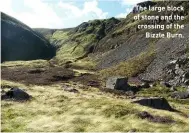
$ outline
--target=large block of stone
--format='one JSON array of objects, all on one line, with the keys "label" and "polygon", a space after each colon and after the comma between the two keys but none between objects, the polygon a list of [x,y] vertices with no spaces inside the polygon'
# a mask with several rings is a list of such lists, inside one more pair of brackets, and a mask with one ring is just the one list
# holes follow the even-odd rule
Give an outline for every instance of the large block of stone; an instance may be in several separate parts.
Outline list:
[{"label": "large block of stone", "polygon": [[137,103],[141,105],[151,107],[152,108],[165,110],[174,111],[174,109],[172,109],[172,108],[169,104],[167,100],[164,98],[156,97],[153,97],[149,98],[144,98],[137,100],[133,101],[133,103]]},{"label": "large block of stone", "polygon": [[120,90],[125,90],[126,91],[130,89],[130,87],[127,82],[128,82],[128,78],[124,77],[123,77],[115,76],[117,77],[112,77],[108,78],[108,80],[106,82],[106,88]]},{"label": "large block of stone", "polygon": [[11,88],[10,90],[3,95],[1,97],[2,100],[11,99],[20,101],[25,100],[23,101],[28,100],[32,97],[29,95],[29,94],[22,90],[18,88]]}]

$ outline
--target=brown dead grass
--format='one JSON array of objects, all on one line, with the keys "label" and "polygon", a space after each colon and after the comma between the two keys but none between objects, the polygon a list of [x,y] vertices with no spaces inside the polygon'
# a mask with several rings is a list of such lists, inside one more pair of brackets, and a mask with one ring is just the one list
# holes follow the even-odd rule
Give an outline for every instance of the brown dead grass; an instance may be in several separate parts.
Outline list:
[{"label": "brown dead grass", "polygon": [[2,79],[7,80],[23,83],[27,84],[44,85],[52,84],[62,82],[67,81],[72,78],[73,78],[75,74],[72,70],[64,68],[65,67],[50,67],[38,68],[20,67],[11,68],[5,67],[7,68],[3,68],[2,67],[1,74]]}]

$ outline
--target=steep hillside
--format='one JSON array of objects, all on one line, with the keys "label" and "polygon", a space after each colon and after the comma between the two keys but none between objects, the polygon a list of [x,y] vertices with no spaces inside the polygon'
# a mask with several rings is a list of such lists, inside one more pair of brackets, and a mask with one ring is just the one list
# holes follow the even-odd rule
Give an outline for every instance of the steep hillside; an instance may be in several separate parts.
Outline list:
[{"label": "steep hillside", "polygon": [[52,36],[52,35],[56,30],[57,29],[53,29],[39,28],[33,28],[33,30],[39,33],[45,37],[45,38],[49,40]]},{"label": "steep hillside", "polygon": [[3,13],[1,13],[1,30],[2,52],[1,50],[2,56],[2,62],[7,61],[26,60],[45,59],[51,59],[54,55],[55,57],[55,52],[56,52],[54,47],[50,45],[50,43],[41,35],[32,30],[32,29],[21,22]]},{"label": "steep hillside", "polygon": [[113,18],[109,18],[111,19],[99,20],[95,20],[87,22],[85,22],[74,28],[68,29],[52,30],[44,29],[46,30],[36,29],[35,30],[42,34],[49,39],[51,43],[55,45],[58,48],[57,53],[55,60],[60,64],[62,64],[66,62],[67,61],[74,61],[87,57],[88,55],[89,54],[93,52],[95,48],[97,43],[109,33],[120,21],[120,20]]},{"label": "steep hillside", "polygon": [[[130,74],[123,72],[124,76],[135,76],[139,75],[140,78],[150,80],[155,80],[162,79],[165,75],[164,69],[170,61],[175,60],[180,57],[185,57],[188,53],[188,39],[189,35],[188,28],[189,27],[188,22],[189,22],[188,15],[188,2],[184,1],[185,2],[179,1],[173,1],[168,2],[156,2],[154,6],[167,6],[165,5],[183,6],[185,10],[181,12],[173,12],[175,14],[184,15],[186,20],[182,21],[177,21],[173,20],[171,23],[185,24],[185,28],[182,30],[165,30],[160,32],[165,33],[169,31],[173,33],[182,33],[184,36],[184,38],[158,39],[150,39],[145,38],[145,32],[151,31],[156,34],[160,30],[152,30],[138,29],[137,26],[139,24],[151,24],[154,22],[144,21],[134,21],[132,17],[136,14],[131,13],[127,15],[126,19],[124,20],[115,27],[113,31],[108,34],[98,43],[94,54],[97,55],[101,53],[101,60],[98,66],[101,69],[106,69],[111,66],[120,71],[117,64],[123,62],[124,67],[125,69],[125,63],[128,63],[129,60],[133,60],[137,61],[142,54],[145,54],[144,59],[142,56],[142,61],[138,62],[134,66],[134,68],[140,68]],[[156,12],[145,11],[140,13],[150,15],[156,14]],[[167,24],[169,21],[160,21],[156,24]],[[162,12],[163,15],[168,15],[172,12]],[[118,75],[118,72],[111,72],[110,74],[114,75]],[[145,67],[141,64],[147,62],[148,57],[149,60]],[[126,67],[126,71],[131,68]],[[148,56],[152,55],[152,61],[150,57]],[[138,74],[143,73],[140,75]]]},{"label": "steep hillside", "polygon": [[[123,73],[124,76],[137,76],[143,79],[150,80],[158,80],[166,76],[164,69],[169,62],[176,59],[181,56],[184,57],[188,54],[188,21],[189,23],[188,14],[188,2],[184,1],[172,1],[164,2],[160,1],[156,2],[146,2],[138,3],[138,5],[155,6],[165,6],[169,5],[176,6],[183,6],[185,10],[181,12],[174,12],[172,13],[185,16],[185,20],[181,21],[177,21],[173,20],[169,23],[173,23],[185,24],[185,28],[182,30],[164,30],[160,32],[165,33],[169,31],[173,33],[182,33],[184,36],[183,40],[179,38],[165,39],[150,39],[145,38],[145,32],[151,31],[154,33],[158,33],[161,29],[150,30],[142,29],[138,29],[136,25],[145,24],[162,24],[166,25],[170,21],[159,21],[155,22],[151,21],[142,21],[144,20],[135,21],[133,17],[136,13],[129,13],[125,19],[118,19],[120,20],[114,18],[102,20],[96,20],[85,22],[74,28],[69,29],[55,30],[38,30],[46,37],[50,40],[50,42],[57,46],[58,48],[56,57],[53,60],[59,64],[64,64],[69,62],[70,66],[88,66],[91,68],[95,67],[99,69],[106,69],[112,67],[119,71],[118,64],[123,63],[124,68],[121,68],[122,72],[127,70],[123,70],[128,62],[135,60],[135,61],[140,60],[140,62],[133,63],[137,69],[130,73]],[[143,15],[155,15],[159,12],[144,11],[140,13]],[[109,76],[113,75],[117,75],[121,72],[115,72],[111,70]],[[172,12],[162,12],[161,15],[170,15]],[[141,62],[145,63],[142,67]],[[140,59],[141,55],[145,55]],[[126,67],[126,69],[132,69]]]}]

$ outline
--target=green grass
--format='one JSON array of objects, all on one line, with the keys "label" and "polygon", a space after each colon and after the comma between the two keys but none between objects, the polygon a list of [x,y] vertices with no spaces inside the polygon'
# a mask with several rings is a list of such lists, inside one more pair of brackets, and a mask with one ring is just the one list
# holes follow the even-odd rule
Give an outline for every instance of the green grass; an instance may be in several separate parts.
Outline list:
[{"label": "green grass", "polygon": [[[171,94],[174,92],[170,91],[170,88],[165,87],[158,84],[157,86],[147,89],[143,89],[139,91],[136,95],[138,96],[145,97],[158,97],[158,96],[166,98],[168,101],[179,104],[189,105],[189,99],[177,99],[171,98]],[[186,88],[182,87],[176,87],[177,91],[186,91]]]},{"label": "green grass", "polygon": [[[53,42],[53,44],[57,46],[58,47],[59,47],[65,44],[65,41],[69,39],[68,31],[64,31],[58,30],[54,32],[52,36],[51,36],[49,40],[51,41],[49,42]],[[58,42],[58,41],[60,42],[55,44],[54,41]]]},{"label": "green grass", "polygon": [[1,67],[10,67],[8,68],[23,67],[36,68],[40,68],[49,66],[49,62],[46,60],[33,60],[29,61],[8,61],[1,64]]},{"label": "green grass", "polygon": [[[120,27],[117,28],[112,34],[112,36],[116,36],[121,35],[126,31],[128,30],[128,31],[132,31],[132,29],[136,29],[138,25],[143,24],[147,23],[145,22],[147,21],[138,20],[134,20],[134,16],[138,15],[137,14],[133,14],[132,13],[128,14],[126,19],[124,19],[126,20],[122,22],[125,23]],[[151,13],[151,12],[147,10],[145,11],[144,11],[139,14],[140,16],[142,15],[146,15]],[[130,34],[132,32],[128,33]]]},{"label": "green grass", "polygon": [[112,104],[103,109],[103,111],[102,111],[105,116],[108,117],[120,118],[125,116],[128,115],[136,114],[138,111],[139,110],[134,109],[132,104],[128,103],[130,104],[121,104],[123,105],[117,104]]},{"label": "green grass", "polygon": [[[161,110],[154,109],[136,104],[131,103],[131,99],[123,99],[117,98],[109,94],[102,94],[98,91],[92,91],[93,88],[88,91],[84,91],[83,89],[79,89],[80,93],[76,94],[68,92],[63,91],[62,85],[41,86],[37,86],[31,85],[27,86],[23,84],[16,83],[3,80],[1,81],[1,85],[17,86],[25,89],[29,94],[33,96],[32,100],[27,102],[19,103],[21,102],[5,101],[1,101],[2,107],[2,125],[1,127],[3,132],[59,132],[64,131],[73,132],[77,131],[96,132],[96,131],[103,132],[118,132],[116,131],[125,132],[134,129],[140,132],[180,132],[178,131],[187,132],[188,130],[188,118],[183,116],[178,113]],[[176,121],[176,123],[170,124],[163,124],[150,122],[146,120],[143,120],[137,117],[137,113],[141,111],[147,111],[152,114],[162,116],[169,117]],[[171,103],[172,106],[180,111],[188,114],[188,105],[186,105],[175,103]]]},{"label": "green grass", "polygon": [[[78,32],[71,34],[70,34],[67,32],[59,31],[54,33],[52,38],[56,40],[62,40],[62,41],[56,55],[56,59],[61,65],[68,61],[74,61],[78,58],[83,56],[88,52],[87,48],[88,46],[96,41],[96,37],[94,33],[87,34],[86,31],[82,32]],[[69,39],[67,42],[63,40]],[[87,30],[89,30],[88,28]],[[62,43],[63,42],[65,43]]]},{"label": "green grass", "polygon": [[96,65],[95,61],[87,59],[86,57],[85,59],[84,59],[71,63],[71,66],[74,68],[78,68],[86,70],[95,70],[96,69]]},{"label": "green grass", "polygon": [[68,39],[69,35],[68,37],[68,31],[62,31],[56,30],[58,31],[54,32],[51,38],[57,40],[63,40]]}]

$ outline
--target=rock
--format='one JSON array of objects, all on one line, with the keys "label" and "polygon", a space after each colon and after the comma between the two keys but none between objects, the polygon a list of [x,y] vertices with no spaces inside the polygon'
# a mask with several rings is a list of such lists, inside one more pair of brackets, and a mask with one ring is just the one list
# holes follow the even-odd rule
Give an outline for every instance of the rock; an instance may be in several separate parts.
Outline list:
[{"label": "rock", "polygon": [[149,118],[153,118],[153,116],[147,112],[145,111],[138,113],[138,117],[140,117],[142,119]]},{"label": "rock", "polygon": [[187,91],[183,92],[175,92],[171,94],[172,99],[173,98],[180,99],[185,99],[189,98],[189,92]]},{"label": "rock", "polygon": [[169,81],[171,85],[172,84],[174,86],[180,86],[181,82],[181,76],[175,76],[174,79]]},{"label": "rock", "polygon": [[157,3],[150,1],[144,1],[146,2],[141,2],[134,6],[132,12],[133,13],[139,13],[143,11],[139,9],[139,6],[143,7],[147,7],[148,9],[149,6],[153,6]]},{"label": "rock", "polygon": [[168,63],[170,64],[176,64],[177,62],[177,60],[173,60]]},{"label": "rock", "polygon": [[10,90],[3,95],[1,97],[2,100],[11,99],[19,101],[25,101],[30,99],[32,97],[24,91],[18,88],[11,88]]},{"label": "rock", "polygon": [[151,107],[156,109],[160,109],[164,110],[173,111],[172,107],[171,107],[165,98],[162,98],[157,97],[153,98],[144,98],[134,101],[133,102],[133,103],[137,103],[141,105]]},{"label": "rock", "polygon": [[113,18],[108,19],[105,24],[105,32],[106,34],[110,32],[116,25],[117,24],[121,21],[119,20],[114,17],[111,17]]},{"label": "rock", "polygon": [[171,69],[167,71],[167,74],[170,74],[174,71]]},{"label": "rock", "polygon": [[80,32],[85,31],[89,24],[88,22],[83,22],[83,23],[78,26],[78,27],[74,29],[75,31]]},{"label": "rock", "polygon": [[150,88],[150,84],[148,83],[142,83],[141,86],[141,88]]},{"label": "rock", "polygon": [[189,79],[189,72],[187,72],[182,76],[185,77],[187,79]]},{"label": "rock", "polygon": [[151,7],[157,4],[155,3],[157,2],[151,1],[143,1],[145,2],[141,2],[137,4],[138,6],[145,7],[149,8],[149,5]]},{"label": "rock", "polygon": [[161,81],[160,84],[161,85],[169,88],[170,87],[172,86],[167,82],[163,81]]},{"label": "rock", "polygon": [[163,80],[167,82],[172,86],[188,86],[189,78],[189,58],[187,56],[183,56],[181,57],[177,58],[179,59],[174,60],[167,64],[165,72],[166,75],[165,75]]},{"label": "rock", "polygon": [[183,75],[184,73],[185,72],[181,69],[177,69],[176,71],[175,69],[175,74],[179,75]]},{"label": "rock", "polygon": [[157,83],[155,81],[154,83],[150,83],[149,86],[152,87],[156,87],[157,85]]},{"label": "rock", "polygon": [[185,86],[186,85],[189,85],[189,80],[188,79],[184,81]]},{"label": "rock", "polygon": [[176,64],[175,67],[176,70],[179,69],[179,64]]},{"label": "rock", "polygon": [[63,87],[65,92],[66,91],[75,93],[79,93],[79,91],[71,86],[67,85],[64,85]]},{"label": "rock", "polygon": [[167,117],[156,116],[152,115],[149,113],[145,111],[142,112],[138,113],[138,117],[140,117],[142,119],[146,119],[152,122],[163,123],[171,123],[176,122],[171,119]]},{"label": "rock", "polygon": [[186,79],[183,77],[182,76],[181,82],[183,82],[184,83]]},{"label": "rock", "polygon": [[182,57],[178,59],[177,63],[180,65],[184,65],[189,62],[189,61],[188,57],[184,56],[186,57]]},{"label": "rock", "polygon": [[128,86],[128,82],[127,84],[128,79],[124,77],[120,77],[116,76],[117,77],[112,77],[108,78],[108,79],[106,83],[106,88],[119,90],[123,90],[125,91],[132,90],[129,88],[131,88],[129,84]]}]

